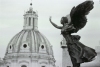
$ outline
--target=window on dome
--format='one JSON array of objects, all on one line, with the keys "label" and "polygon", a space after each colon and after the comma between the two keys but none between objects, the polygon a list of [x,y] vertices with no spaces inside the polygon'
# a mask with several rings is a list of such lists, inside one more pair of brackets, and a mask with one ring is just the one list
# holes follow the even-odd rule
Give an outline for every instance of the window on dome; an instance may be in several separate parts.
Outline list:
[{"label": "window on dome", "polygon": [[22,46],[25,48],[28,46],[25,44]]},{"label": "window on dome", "polygon": [[44,67],[46,66],[41,66]]},{"label": "window on dome", "polygon": [[61,44],[62,46],[62,42],[60,42]]},{"label": "window on dome", "polygon": [[29,17],[29,27],[31,24],[31,17]]},{"label": "window on dome", "polygon": [[10,48],[11,50],[11,45]]},{"label": "window on dome", "polygon": [[21,67],[28,67],[26,65],[22,65]]},{"label": "window on dome", "polygon": [[42,45],[41,48],[44,49],[44,45]]}]

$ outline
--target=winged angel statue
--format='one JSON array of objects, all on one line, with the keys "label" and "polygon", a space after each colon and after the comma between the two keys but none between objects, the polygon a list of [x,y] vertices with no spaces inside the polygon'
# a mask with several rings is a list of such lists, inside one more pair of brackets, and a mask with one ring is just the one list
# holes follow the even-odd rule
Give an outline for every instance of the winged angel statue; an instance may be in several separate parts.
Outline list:
[{"label": "winged angel statue", "polygon": [[80,40],[80,36],[78,35],[72,35],[72,33],[76,33],[86,25],[87,21],[86,15],[88,15],[91,9],[92,11],[94,2],[89,0],[87,1],[86,1],[82,3],[75,7],[75,6],[72,8],[70,14],[66,16],[61,18],[61,22],[62,26],[59,26],[52,22],[51,17],[49,19],[52,25],[58,29],[61,29],[61,33],[65,39],[67,43],[66,44],[68,48],[69,55],[70,55],[73,66],[74,67],[80,67],[80,64],[85,62],[89,62],[93,60],[97,54],[94,49],[87,46],[86,46],[79,41]]}]

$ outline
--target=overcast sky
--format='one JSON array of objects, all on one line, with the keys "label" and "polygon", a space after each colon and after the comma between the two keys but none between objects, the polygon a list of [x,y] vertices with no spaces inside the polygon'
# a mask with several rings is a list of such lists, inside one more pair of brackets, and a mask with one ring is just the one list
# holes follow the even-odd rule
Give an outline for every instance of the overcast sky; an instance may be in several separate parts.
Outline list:
[{"label": "overcast sky", "polygon": [[[32,1],[33,5],[33,10],[38,12],[39,17],[38,18],[38,28],[41,33],[44,34],[53,46],[54,54],[56,60],[56,64],[57,66],[61,66],[62,61],[61,63],[62,50],[60,46],[60,43],[62,39],[62,34],[61,36],[60,30],[57,29],[52,26],[49,21],[49,16],[52,16],[52,19],[56,24],[61,25],[60,22],[61,17],[64,16],[65,16],[70,13],[71,8],[74,6],[76,6],[81,3],[85,1],[86,0],[34,0]],[[23,29],[23,24],[24,20],[23,18],[24,12],[28,10],[29,9],[31,0],[0,0],[0,57],[2,57],[3,58],[5,54],[6,49],[9,42],[14,35],[19,32]],[[95,48],[95,46],[96,46],[100,45],[99,43],[100,39],[100,1],[98,0],[94,0],[94,8],[87,17],[88,19],[88,21],[85,27],[76,34],[81,36],[81,40],[80,41],[86,45],[90,47]]]}]

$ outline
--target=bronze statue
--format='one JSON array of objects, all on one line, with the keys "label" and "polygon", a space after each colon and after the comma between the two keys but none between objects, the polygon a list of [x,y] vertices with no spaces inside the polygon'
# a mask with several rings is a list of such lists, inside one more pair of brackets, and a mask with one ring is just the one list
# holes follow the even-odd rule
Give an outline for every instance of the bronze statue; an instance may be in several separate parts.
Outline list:
[{"label": "bronze statue", "polygon": [[94,49],[90,48],[91,47],[86,46],[79,41],[80,40],[80,36],[78,35],[72,35],[72,33],[76,33],[85,26],[87,21],[86,16],[87,15],[89,14],[89,11],[93,9],[93,6],[94,2],[92,1],[86,1],[82,3],[75,7],[73,7],[70,13],[70,14],[65,17],[63,17],[61,18],[61,22],[62,26],[59,26],[52,22],[51,17],[49,18],[51,19],[49,19],[52,25],[58,29],[61,29],[61,33],[65,39],[67,43],[66,44],[68,47],[68,51],[71,58],[71,59],[73,66],[74,67],[80,67],[80,64],[85,62],[89,62],[93,60],[97,54]]}]

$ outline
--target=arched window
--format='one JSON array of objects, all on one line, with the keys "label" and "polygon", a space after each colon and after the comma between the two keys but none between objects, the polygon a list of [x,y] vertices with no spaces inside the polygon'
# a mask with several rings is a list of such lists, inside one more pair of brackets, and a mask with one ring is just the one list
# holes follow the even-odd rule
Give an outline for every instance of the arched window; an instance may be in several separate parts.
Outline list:
[{"label": "arched window", "polygon": [[33,19],[33,25],[34,23],[34,17]]},{"label": "arched window", "polygon": [[21,67],[28,67],[26,65],[22,65]]},{"label": "arched window", "polygon": [[41,48],[44,49],[44,45],[42,45]]},{"label": "arched window", "polygon": [[29,17],[29,27],[31,24],[31,17]]},{"label": "arched window", "polygon": [[11,45],[10,48],[11,50]]}]

